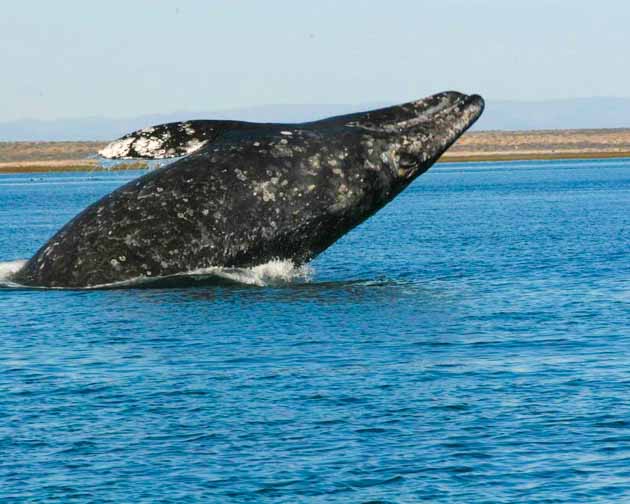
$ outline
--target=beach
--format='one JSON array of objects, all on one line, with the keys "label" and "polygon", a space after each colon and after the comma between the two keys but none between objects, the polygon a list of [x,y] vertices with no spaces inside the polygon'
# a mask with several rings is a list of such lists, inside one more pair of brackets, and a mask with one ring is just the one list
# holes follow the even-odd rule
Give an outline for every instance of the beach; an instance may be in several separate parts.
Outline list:
[{"label": "beach", "polygon": [[[618,129],[545,130],[525,131],[489,131],[467,132],[443,155],[439,162],[512,161],[518,160],[620,158],[630,157],[630,128]],[[70,141],[66,142],[0,142],[0,173],[13,173],[103,170],[95,154],[105,146],[108,142],[85,141],[81,142]],[[148,167],[146,162],[133,160],[105,169],[110,170],[140,169]]]}]

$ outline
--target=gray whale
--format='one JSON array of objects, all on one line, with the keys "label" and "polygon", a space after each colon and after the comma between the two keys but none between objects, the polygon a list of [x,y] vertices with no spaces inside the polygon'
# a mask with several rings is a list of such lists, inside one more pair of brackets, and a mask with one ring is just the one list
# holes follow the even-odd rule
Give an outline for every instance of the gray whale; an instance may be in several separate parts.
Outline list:
[{"label": "gray whale", "polygon": [[24,285],[75,288],[95,286],[146,277],[163,277],[211,267],[251,267],[276,259],[304,263],[314,258],[347,232],[374,214],[433,164],[448,147],[480,117],[485,103],[480,96],[446,92],[401,105],[300,124],[269,124],[232,121],[193,121],[155,126],[126,135],[101,151],[102,156],[117,159],[137,158],[158,159],[185,155],[182,159],[137,178],[90,205],[58,231],[14,276],[14,280]]}]

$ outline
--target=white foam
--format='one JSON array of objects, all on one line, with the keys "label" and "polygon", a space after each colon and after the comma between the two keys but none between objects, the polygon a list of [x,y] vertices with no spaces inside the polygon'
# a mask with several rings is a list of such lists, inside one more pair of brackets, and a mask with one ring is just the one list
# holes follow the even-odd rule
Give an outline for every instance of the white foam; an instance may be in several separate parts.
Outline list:
[{"label": "white foam", "polygon": [[[247,285],[263,286],[278,285],[302,281],[308,281],[312,278],[313,272],[312,268],[307,265],[296,266],[291,260],[273,260],[264,264],[249,268],[235,268],[209,267],[162,277],[151,277],[143,276],[122,281],[85,287],[88,289],[119,288],[145,286],[165,280],[184,278],[189,278],[195,281],[218,279],[226,280]],[[21,287],[20,285],[11,281],[11,277],[28,261],[19,259],[18,261],[0,262],[0,287]]]},{"label": "white foam", "polygon": [[11,281],[12,276],[16,273],[26,264],[27,260],[13,260],[15,261],[0,262],[0,287],[8,287],[19,286]]},{"label": "white foam", "polygon": [[288,283],[301,280],[308,281],[312,277],[313,271],[311,267],[307,265],[297,266],[290,260],[273,260],[267,263],[250,268],[209,268],[206,270],[198,270],[190,275],[202,274],[200,275],[208,274],[235,281],[236,282],[251,285],[264,286],[282,283]]},{"label": "white foam", "polygon": [[263,264],[249,268],[208,267],[161,277],[144,276],[118,282],[88,287],[92,289],[130,287],[157,283],[161,281],[182,278],[189,278],[198,281],[217,279],[223,279],[247,285],[264,286],[283,284],[299,281],[309,281],[313,274],[312,268],[307,265],[296,266],[291,260],[273,260]]}]

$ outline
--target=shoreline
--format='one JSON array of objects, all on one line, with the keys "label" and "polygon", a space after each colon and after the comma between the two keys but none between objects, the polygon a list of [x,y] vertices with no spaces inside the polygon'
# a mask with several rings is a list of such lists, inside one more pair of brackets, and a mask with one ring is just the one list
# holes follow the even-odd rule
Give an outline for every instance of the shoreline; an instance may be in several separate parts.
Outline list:
[{"label": "shoreline", "polygon": [[0,162],[0,175],[7,174],[32,173],[76,172],[104,172],[115,171],[146,170],[148,167],[148,163],[141,161],[131,161],[127,163],[122,163],[108,167],[104,167],[100,165],[98,160],[71,160],[19,162],[14,163],[8,162]]},{"label": "shoreline", "polygon": [[512,161],[553,160],[576,160],[626,158],[630,158],[630,151],[610,152],[612,151],[603,151],[599,152],[550,152],[528,153],[501,153],[493,154],[473,153],[460,155],[447,153],[440,158],[436,163],[476,162],[507,162]]},{"label": "shoreline", "polygon": [[[630,128],[618,129],[546,130],[524,131],[478,131],[466,132],[436,163],[458,163],[563,160],[630,158]],[[92,171],[97,172],[148,169],[149,163],[142,160],[131,160],[103,167],[94,155],[105,146],[107,142],[89,141],[27,142],[0,142],[0,174]]]},{"label": "shoreline", "polygon": [[[604,152],[530,153],[491,153],[444,154],[435,164],[470,163],[506,162],[517,161],[546,161],[605,159],[621,159],[630,158],[630,151],[615,152],[605,151]],[[0,162],[0,175],[32,173],[81,172],[99,172],[122,171],[147,170],[149,166],[147,162],[141,161],[132,161],[106,167],[101,166],[98,160],[57,160],[59,161],[7,162]]]}]

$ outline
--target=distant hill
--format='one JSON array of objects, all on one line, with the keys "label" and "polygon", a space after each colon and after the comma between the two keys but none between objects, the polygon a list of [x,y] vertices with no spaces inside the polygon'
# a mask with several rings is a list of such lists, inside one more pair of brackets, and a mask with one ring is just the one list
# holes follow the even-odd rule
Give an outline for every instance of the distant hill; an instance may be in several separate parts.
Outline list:
[{"label": "distant hill", "polygon": [[580,129],[621,128],[630,128],[630,98],[607,98],[588,98],[542,101],[519,102],[513,101],[504,101],[488,102],[484,114],[477,124],[475,129],[488,130]]},{"label": "distant hill", "polygon": [[[6,122],[0,122],[0,141],[18,141],[105,140],[117,138],[128,132],[154,124],[192,119],[235,119],[251,121],[286,122],[299,122],[386,106],[387,102],[351,105],[336,104],[320,105],[275,105],[223,110],[148,115],[121,119],[91,117],[87,118],[51,120],[42,121],[31,119]],[[630,98],[583,98],[577,99],[523,102],[509,101],[488,101],[486,111],[474,128],[480,130],[594,129],[603,128],[630,128]]]},{"label": "distant hill", "polygon": [[166,114],[156,114],[120,119],[89,117],[91,118],[48,120],[34,120],[30,119],[6,122],[0,122],[0,141],[66,141],[112,140],[132,131],[152,125],[171,122],[198,119],[230,119],[248,121],[275,122],[301,122],[380,107],[380,104],[362,105],[329,105],[273,105],[201,112],[178,112]]}]

